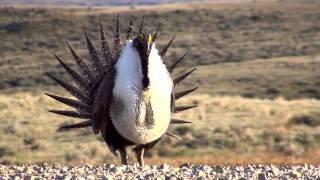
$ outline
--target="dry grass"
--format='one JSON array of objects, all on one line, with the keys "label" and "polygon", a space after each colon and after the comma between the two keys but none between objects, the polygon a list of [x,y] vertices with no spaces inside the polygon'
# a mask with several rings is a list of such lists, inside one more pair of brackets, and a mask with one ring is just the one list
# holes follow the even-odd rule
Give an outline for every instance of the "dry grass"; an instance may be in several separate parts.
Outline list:
[{"label": "dry grass", "polygon": [[316,165],[320,165],[320,152],[316,151],[308,152],[301,156],[287,156],[282,154],[270,153],[261,153],[239,154],[241,155],[229,151],[227,151],[222,154],[214,155],[210,155],[191,157],[177,157],[173,158],[159,157],[151,158],[146,160],[146,163],[152,165],[158,165],[164,163],[176,166],[180,165],[187,162],[195,164],[216,165],[232,165],[239,164],[243,165],[252,164],[272,164],[276,165],[291,164],[304,164],[304,163]]},{"label": "dry grass", "polygon": [[[183,140],[179,141],[165,137],[161,143],[152,151],[148,160],[152,165],[161,162],[167,162],[172,165],[183,161],[211,163],[221,163],[270,162],[278,163],[295,162],[319,163],[319,159],[312,159],[310,154],[318,154],[319,141],[314,144],[300,144],[291,139],[303,133],[311,137],[319,134],[315,127],[300,126],[288,127],[288,119],[293,116],[318,111],[320,107],[320,101],[307,99],[290,101],[282,99],[270,100],[247,99],[239,97],[214,97],[207,95],[195,95],[182,100],[178,103],[191,103],[198,104],[199,108],[177,115],[177,118],[186,118],[194,121],[193,126],[180,126],[183,128],[187,128],[185,134],[173,127],[176,132],[182,136]],[[96,164],[107,162],[116,162],[116,158],[110,155],[104,143],[89,130],[80,130],[72,132],[59,133],[54,132],[60,123],[75,121],[68,118],[62,118],[56,115],[48,113],[46,109],[64,108],[59,104],[39,93],[21,92],[16,94],[0,95],[0,127],[3,132],[0,137],[0,158],[2,162],[32,163],[37,162],[56,162],[73,163],[86,162]],[[277,142],[267,142],[267,139],[263,140],[262,134],[279,135],[284,139],[288,138],[283,150],[279,149]],[[234,145],[219,143],[218,139],[223,140],[227,139],[237,141]],[[200,140],[206,142],[198,142],[199,135],[204,136]],[[251,138],[253,142],[247,142],[246,138]],[[175,156],[174,160],[168,160]]]},{"label": "dry grass", "polygon": [[242,62],[226,63],[204,66],[198,66],[198,69],[190,79],[183,84],[185,86],[191,86],[192,83],[200,86],[199,92],[219,96],[240,95],[244,97],[253,98],[272,99],[281,96],[287,99],[312,98],[320,99],[320,56],[302,56],[298,57],[286,57],[266,59],[260,59]]}]

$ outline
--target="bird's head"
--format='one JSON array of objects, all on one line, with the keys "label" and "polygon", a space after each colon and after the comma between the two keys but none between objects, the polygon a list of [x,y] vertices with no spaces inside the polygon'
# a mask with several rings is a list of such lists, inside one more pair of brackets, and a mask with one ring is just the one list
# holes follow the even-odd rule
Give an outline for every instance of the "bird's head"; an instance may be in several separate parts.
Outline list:
[{"label": "bird's head", "polygon": [[146,89],[149,85],[150,84],[148,74],[149,55],[152,47],[153,42],[152,41],[152,36],[141,32],[133,39],[133,46],[140,56],[142,69],[143,77],[142,81],[144,89],[145,87]]},{"label": "bird's head", "polygon": [[148,59],[149,54],[152,46],[152,36],[150,34],[148,35],[144,33],[139,33],[133,40],[133,46],[138,52],[140,56],[140,58],[144,58]]}]

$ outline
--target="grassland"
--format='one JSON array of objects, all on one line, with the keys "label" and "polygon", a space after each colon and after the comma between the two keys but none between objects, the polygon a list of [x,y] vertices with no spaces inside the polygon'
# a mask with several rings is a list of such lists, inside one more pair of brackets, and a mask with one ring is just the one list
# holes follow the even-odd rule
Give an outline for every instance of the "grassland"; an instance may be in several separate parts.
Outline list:
[{"label": "grassland", "polygon": [[[209,163],[234,163],[270,161],[271,155],[274,160],[280,157],[285,162],[303,162],[303,160],[313,163],[319,163],[320,159],[316,158],[314,153],[318,154],[320,135],[318,129],[320,125],[320,100],[285,100],[280,98],[273,100],[250,99],[239,97],[215,97],[207,95],[195,95],[182,100],[180,104],[196,104],[200,107],[179,115],[175,117],[192,120],[194,125],[171,127],[172,131],[181,136],[182,140],[171,139],[166,136],[158,146],[148,154],[151,163],[159,163],[159,157],[166,157],[172,163],[180,162],[186,157],[191,160],[197,162],[202,159]],[[23,92],[10,95],[0,95],[0,113],[2,117],[0,127],[1,131],[0,156],[2,162],[26,162],[30,163],[39,162],[55,162],[72,163],[87,162],[95,164],[105,162],[115,162],[116,158],[109,153],[101,137],[93,134],[91,129],[68,132],[56,132],[57,127],[61,124],[75,122],[76,120],[69,118],[63,118],[47,112],[48,108],[61,108],[60,104],[55,102],[38,92]],[[252,159],[247,159],[250,154]]]},{"label": "grassland", "polygon": [[[19,88],[23,89],[56,85],[42,74],[49,72],[62,75],[62,70],[54,59],[53,54],[55,53],[68,59],[72,58],[66,49],[65,40],[70,41],[82,54],[86,55],[83,33],[81,26],[85,26],[98,46],[99,17],[102,17],[108,35],[111,39],[114,30],[115,14],[118,10],[121,14],[122,24],[122,32],[126,31],[129,17],[133,16],[136,24],[140,24],[141,18],[145,14],[146,32],[153,32],[158,23],[162,23],[161,33],[159,39],[159,47],[163,46],[174,33],[177,37],[172,47],[168,53],[167,64],[189,50],[190,54],[182,66],[209,65],[230,62],[238,62],[259,59],[268,59],[276,57],[315,55],[320,52],[319,20],[320,16],[319,9],[315,4],[283,4],[279,3],[271,4],[258,4],[254,6],[245,4],[202,4],[166,5],[151,7],[132,8],[122,7],[118,9],[106,8],[70,8],[48,8],[2,8],[0,13],[0,42],[0,90]],[[310,97],[309,93],[301,93],[299,88],[291,88],[293,93],[280,92],[280,95],[290,98],[305,97]],[[320,96],[319,88],[311,84],[310,87],[316,96]],[[264,93],[252,93],[258,97],[265,97]],[[235,90],[234,94],[243,94],[243,92]],[[314,82],[314,79],[306,79],[306,81]],[[240,86],[249,82],[242,81]],[[232,80],[227,82],[232,86]],[[277,86],[280,82],[271,86]]]},{"label": "grassland", "polygon": [[187,51],[191,52],[177,73],[192,66],[198,66],[198,70],[182,84],[182,88],[196,85],[201,86],[196,93],[180,100],[182,104],[198,104],[198,108],[175,116],[194,121],[192,125],[171,127],[172,131],[181,136],[183,140],[164,138],[159,145],[148,154],[148,162],[155,164],[166,161],[172,164],[188,161],[207,163],[238,163],[253,162],[300,163],[307,162],[319,165],[320,127],[320,8],[313,3],[309,4],[292,3],[224,4],[192,4],[166,5],[147,7],[122,7],[116,10],[109,8],[44,8],[2,7],[0,11],[0,84],[0,163],[24,163],[51,162],[73,163],[86,162],[97,164],[105,162],[115,162],[116,158],[109,153],[101,137],[93,135],[90,129],[71,132],[55,132],[59,124],[77,121],[70,118],[63,118],[47,112],[48,109],[62,108],[60,105],[42,94],[47,91],[65,94],[57,85],[43,75],[46,71],[68,78],[52,56],[54,52],[68,60],[72,58],[65,47],[65,38],[79,50],[81,55],[86,56],[84,41],[81,25],[85,25],[94,41],[98,42],[98,23],[101,16],[107,31],[108,37],[112,37],[115,14],[119,10],[122,21],[121,27],[124,32],[130,15],[139,23],[141,15],[145,15],[147,31],[152,32],[160,21],[163,25],[158,46],[163,46],[173,33],[178,36],[168,54],[167,64]]}]

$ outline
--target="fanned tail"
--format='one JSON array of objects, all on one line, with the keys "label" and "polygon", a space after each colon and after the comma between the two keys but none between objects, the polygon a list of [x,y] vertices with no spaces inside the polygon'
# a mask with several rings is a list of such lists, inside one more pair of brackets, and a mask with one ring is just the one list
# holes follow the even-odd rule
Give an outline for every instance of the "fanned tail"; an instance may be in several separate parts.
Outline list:
[{"label": "fanned tail", "polygon": [[[175,114],[183,111],[197,107],[196,105],[180,106],[176,106],[176,101],[181,98],[193,92],[199,88],[197,87],[176,92],[177,85],[185,79],[197,69],[193,68],[190,70],[180,74],[174,78],[173,77],[174,88],[172,92],[171,105],[171,112]],[[168,71],[171,75],[178,65],[180,63],[183,61],[188,53],[185,53],[184,55],[167,67]],[[166,54],[172,43],[175,38],[175,36],[173,36],[169,41],[165,47],[160,51],[159,55],[164,59]],[[171,124],[186,124],[191,123],[191,121],[176,119],[171,119]],[[179,136],[173,133],[167,131],[166,135],[177,139],[181,139]],[[156,39],[158,35],[158,32],[160,28],[160,24],[159,24],[155,33],[153,36],[153,44]]]},{"label": "fanned tail", "polygon": [[119,14],[117,15],[116,30],[114,40],[114,52],[116,57],[119,57],[120,53],[122,47],[121,42],[120,29]]},{"label": "fanned tail", "polygon": [[[75,98],[68,98],[46,93],[50,97],[74,109],[75,110],[49,110],[49,112],[68,117],[83,119],[87,119],[87,120],[79,123],[61,126],[58,130],[65,130],[79,128],[92,127],[95,133],[98,133],[97,128],[98,124],[93,119],[93,112],[95,96],[97,90],[105,74],[109,74],[113,71],[114,65],[121,49],[121,39],[119,23],[119,16],[118,14],[114,43],[113,52],[111,51],[107,40],[105,34],[102,23],[100,18],[100,30],[101,52],[98,51],[91,40],[85,28],[83,28],[89,55],[89,62],[86,62],[78,55],[69,42],[66,42],[76,64],[77,64],[79,71],[77,71],[64,62],[59,56],[55,55],[56,58],[61,65],[70,76],[72,78],[73,82],[64,81],[48,73],[48,76],[70,93]],[[132,33],[132,22],[130,22],[129,33]],[[87,63],[91,64],[90,68]]]},{"label": "fanned tail", "polygon": [[90,120],[86,120],[88,121],[84,121],[79,123],[68,125],[64,125],[59,127],[58,130],[59,131],[63,131],[76,128],[84,128],[92,126],[92,121]]},{"label": "fanned tail", "polygon": [[110,49],[110,47],[106,38],[106,36],[103,27],[101,17],[100,20],[100,34],[101,44],[101,48],[103,59],[103,67],[105,71],[109,71],[112,66],[113,62],[113,58],[112,60],[113,55]]}]

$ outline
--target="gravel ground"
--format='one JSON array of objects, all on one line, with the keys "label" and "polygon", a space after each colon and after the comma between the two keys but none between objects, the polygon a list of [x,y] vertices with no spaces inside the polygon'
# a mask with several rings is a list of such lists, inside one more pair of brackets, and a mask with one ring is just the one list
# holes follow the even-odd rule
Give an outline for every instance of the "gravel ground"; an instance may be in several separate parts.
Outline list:
[{"label": "gravel ground", "polygon": [[183,164],[178,167],[175,167],[164,164],[157,166],[150,166],[146,165],[142,170],[138,165],[121,166],[117,166],[110,164],[105,164],[102,166],[92,166],[87,164],[82,166],[65,166],[58,164],[48,164],[33,165],[0,165],[0,171],[1,179],[62,179],[141,179],[212,179],[216,178],[229,179],[273,179],[277,178],[288,179],[320,179],[320,166],[306,165],[290,165],[280,166],[256,164],[243,166],[238,166],[234,165],[228,166],[211,166],[203,165]]}]

